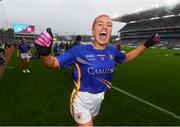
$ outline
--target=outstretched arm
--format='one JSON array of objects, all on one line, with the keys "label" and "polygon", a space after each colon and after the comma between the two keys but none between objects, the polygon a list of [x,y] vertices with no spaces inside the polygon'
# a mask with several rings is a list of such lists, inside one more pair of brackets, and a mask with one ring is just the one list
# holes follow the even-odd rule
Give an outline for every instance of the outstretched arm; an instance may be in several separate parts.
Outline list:
[{"label": "outstretched arm", "polygon": [[141,45],[139,46],[135,49],[126,54],[126,59],[125,63],[126,63],[132,60],[144,52],[146,48],[144,45]]},{"label": "outstretched arm", "polygon": [[126,62],[125,60],[126,63],[132,60],[144,52],[146,48],[148,48],[154,45],[155,44],[160,42],[160,36],[156,33],[157,34],[153,34],[153,36],[148,39],[145,43],[139,46],[135,49],[126,54]]},{"label": "outstretched arm", "polygon": [[54,56],[49,55],[47,56],[41,56],[41,58],[43,62],[47,67],[52,68],[58,68],[59,67],[60,68],[58,61]]}]

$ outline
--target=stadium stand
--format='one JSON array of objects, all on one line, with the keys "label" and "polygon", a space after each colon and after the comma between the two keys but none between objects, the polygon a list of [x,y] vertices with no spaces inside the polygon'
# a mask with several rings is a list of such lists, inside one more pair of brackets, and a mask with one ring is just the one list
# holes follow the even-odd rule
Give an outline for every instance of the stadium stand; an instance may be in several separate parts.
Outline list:
[{"label": "stadium stand", "polygon": [[4,44],[8,44],[7,45],[12,43],[14,39],[13,36],[13,29],[10,28],[6,30],[2,29],[0,29],[0,42]]},{"label": "stadium stand", "polygon": [[174,48],[180,48],[180,40],[179,42],[180,36],[180,2],[172,7],[173,6],[165,6],[151,9],[147,10],[137,13],[130,14],[118,17],[119,18],[112,19],[115,21],[128,23],[125,26],[118,31],[120,34],[121,39],[120,41],[124,44],[130,46],[135,46],[140,42],[142,42],[146,40],[153,33],[159,33],[161,37],[162,42],[158,45],[155,47]]},{"label": "stadium stand", "polygon": [[29,43],[33,43],[34,40],[37,35],[33,34],[20,34],[14,33],[14,42],[16,42],[20,41],[22,37],[26,38],[26,39]]}]

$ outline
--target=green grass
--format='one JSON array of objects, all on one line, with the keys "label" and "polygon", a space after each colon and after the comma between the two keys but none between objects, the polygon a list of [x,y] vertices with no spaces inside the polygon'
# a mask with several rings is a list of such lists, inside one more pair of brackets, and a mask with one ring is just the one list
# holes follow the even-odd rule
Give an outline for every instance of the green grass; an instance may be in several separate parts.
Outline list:
[{"label": "green grass", "polygon": [[[55,70],[50,70],[44,67],[40,60],[31,60],[30,67],[32,71],[31,74],[22,74],[20,70],[20,61],[14,54],[10,62],[0,83],[0,125],[75,125],[75,124],[70,114],[69,107],[69,103],[71,92],[73,88],[73,84],[71,78],[71,73],[69,69]],[[180,56],[174,56],[174,53],[180,53],[180,51],[166,50],[154,49],[150,49],[130,63],[116,66],[116,68],[113,79],[113,85],[132,94],[145,100],[168,110],[180,116],[180,100],[179,102],[180,94],[180,79],[179,81],[180,73]],[[152,125],[180,125],[180,121],[165,113],[131,98],[113,89],[111,89],[106,95],[100,113],[95,121],[95,125]],[[164,55],[168,53],[168,57]]]}]

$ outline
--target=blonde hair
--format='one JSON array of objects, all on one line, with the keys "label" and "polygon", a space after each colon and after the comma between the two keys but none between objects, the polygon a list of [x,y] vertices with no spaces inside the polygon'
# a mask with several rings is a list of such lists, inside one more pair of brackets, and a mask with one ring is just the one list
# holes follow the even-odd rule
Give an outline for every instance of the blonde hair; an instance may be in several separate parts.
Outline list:
[{"label": "blonde hair", "polygon": [[107,17],[111,19],[108,15],[104,14],[97,16],[94,20],[92,25],[92,29],[93,29],[96,22],[98,18],[103,17]]}]

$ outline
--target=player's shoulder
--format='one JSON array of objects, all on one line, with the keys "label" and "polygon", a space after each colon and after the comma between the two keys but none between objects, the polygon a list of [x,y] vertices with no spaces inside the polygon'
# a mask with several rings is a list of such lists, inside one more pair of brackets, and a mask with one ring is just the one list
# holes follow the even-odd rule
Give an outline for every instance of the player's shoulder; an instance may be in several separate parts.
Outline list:
[{"label": "player's shoulder", "polygon": [[18,48],[22,46],[21,42],[19,45],[18,43]]},{"label": "player's shoulder", "polygon": [[111,45],[109,45],[105,48],[109,51],[117,51],[118,48]]},{"label": "player's shoulder", "polygon": [[89,45],[81,44],[75,46],[71,49],[79,50],[83,50],[86,49],[90,47]]}]

